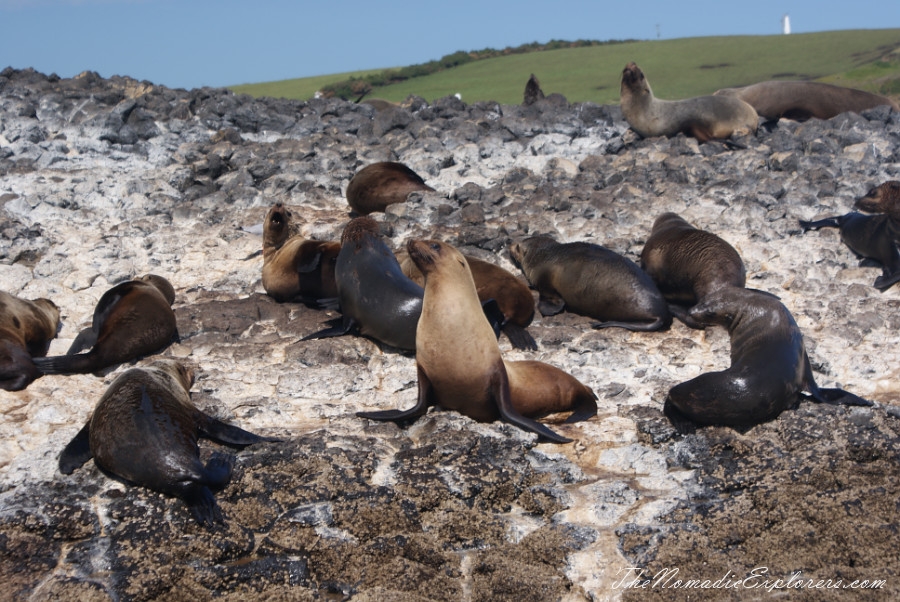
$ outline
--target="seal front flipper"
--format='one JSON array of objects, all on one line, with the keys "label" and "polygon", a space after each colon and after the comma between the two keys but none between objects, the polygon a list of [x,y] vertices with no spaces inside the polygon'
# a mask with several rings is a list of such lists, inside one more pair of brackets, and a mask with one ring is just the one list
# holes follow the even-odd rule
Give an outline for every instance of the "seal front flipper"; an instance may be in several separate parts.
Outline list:
[{"label": "seal front flipper", "polygon": [[819,397],[816,401],[833,405],[841,405],[870,407],[875,404],[871,401],[863,398],[839,388],[818,388]]},{"label": "seal front flipper", "polygon": [[223,489],[230,481],[233,469],[234,459],[230,454],[214,453],[203,470],[202,482],[192,480],[180,483],[171,492],[184,501],[196,522],[205,528],[211,528],[218,524],[225,524],[224,516],[215,499],[212,492]]},{"label": "seal front flipper", "polygon": [[549,316],[556,315],[562,312],[565,306],[565,302],[562,297],[555,295],[549,295],[545,293],[541,293],[538,303],[538,308],[542,316]]},{"label": "seal front flipper", "polygon": [[221,444],[242,447],[261,442],[277,442],[281,439],[260,436],[233,425],[228,424],[198,411],[197,419],[200,435]]},{"label": "seal front flipper", "polygon": [[537,350],[538,346],[535,340],[529,332],[525,328],[507,321],[500,330],[505,334],[514,348],[519,349]]},{"label": "seal front flipper", "polygon": [[839,218],[827,218],[816,221],[810,221],[798,220],[800,226],[804,232],[811,230],[816,230],[825,227],[831,227],[840,228]]},{"label": "seal front flipper", "polygon": [[93,457],[90,447],[89,436],[89,430],[90,422],[89,420],[78,433],[67,445],[62,452],[59,459],[59,468],[61,473],[67,475],[71,473]]},{"label": "seal front flipper", "polygon": [[510,396],[508,377],[502,360],[491,378],[491,391],[499,412],[501,419],[522,429],[534,433],[547,440],[557,443],[569,443],[573,441],[556,433],[541,423],[521,415],[513,406]]},{"label": "seal front flipper", "polygon": [[597,396],[591,391],[591,396],[582,396],[577,405],[573,408],[573,412],[563,423],[574,423],[588,420],[597,414],[598,407],[597,404]]},{"label": "seal front flipper", "polygon": [[488,299],[482,303],[482,310],[497,338],[499,338],[504,323],[506,319],[497,301],[493,299]]},{"label": "seal front flipper", "polygon": [[355,325],[355,320],[343,316],[326,321],[329,327],[306,336],[301,339],[301,341],[342,336],[350,333],[353,329]]},{"label": "seal front flipper", "polygon": [[667,328],[671,325],[671,315],[664,317],[658,317],[650,323],[638,322],[609,321],[601,322],[597,322],[590,325],[595,329],[600,329],[612,327],[618,327],[633,331],[644,332],[663,330]]},{"label": "seal front flipper", "polygon": [[368,412],[356,412],[358,417],[379,421],[387,421],[400,422],[405,421],[419,417],[425,414],[430,406],[433,405],[432,396],[432,386],[430,381],[417,363],[418,381],[418,396],[416,405],[407,410],[392,410]]},{"label": "seal front flipper", "polygon": [[691,317],[689,310],[679,305],[673,304],[668,305],[669,310],[673,317],[677,319],[690,328],[694,329],[705,330],[706,326],[707,325]]},{"label": "seal front flipper", "polygon": [[899,281],[900,283],[900,270],[891,275],[885,274],[877,278],[874,282],[874,287],[878,289],[882,292],[886,291]]}]

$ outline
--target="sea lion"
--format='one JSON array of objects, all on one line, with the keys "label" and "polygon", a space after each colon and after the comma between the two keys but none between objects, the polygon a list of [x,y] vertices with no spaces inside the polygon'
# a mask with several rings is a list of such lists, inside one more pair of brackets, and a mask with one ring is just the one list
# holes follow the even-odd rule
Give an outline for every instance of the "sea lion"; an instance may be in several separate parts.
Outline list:
[{"label": "sea lion", "polygon": [[[494,299],[504,317],[500,327],[515,348],[536,350],[538,346],[526,329],[533,319],[535,307],[534,299],[530,288],[518,278],[503,268],[494,264],[468,255],[464,255],[475,282],[478,298],[484,303]],[[425,277],[405,250],[395,252],[404,274],[417,284],[424,287]]]},{"label": "sea lion", "polygon": [[877,215],[865,215],[853,212],[840,216],[814,221],[798,220],[804,232],[825,227],[839,227],[842,241],[856,254],[864,259],[859,264],[869,267],[882,267],[882,274],[874,282],[874,286],[883,292],[888,289],[900,280],[900,251],[897,246],[900,241],[900,181],[888,181],[872,189],[855,203],[856,207],[864,211],[880,213]]},{"label": "sea lion", "polygon": [[758,115],[769,121],[776,121],[782,117],[798,121],[806,120],[810,118],[829,119],[841,113],[850,111],[858,113],[882,105],[888,105],[895,111],[900,111],[900,106],[888,97],[855,89],[818,82],[804,81],[766,81],[742,87],[719,89],[713,95],[737,98],[749,103],[756,111]]},{"label": "sea lion", "polygon": [[625,119],[634,130],[643,137],[662,136],[673,136],[681,132],[702,142],[714,139],[726,139],[734,135],[742,135],[756,132],[758,124],[758,117],[753,107],[738,98],[726,96],[704,96],[672,101],[655,98],[649,84],[640,68],[632,61],[623,70],[620,91],[620,104]]},{"label": "sea lion", "polygon": [[353,211],[362,216],[378,211],[382,213],[389,204],[406,202],[408,195],[413,192],[420,191],[435,191],[432,187],[428,186],[420,176],[404,164],[396,162],[379,162],[368,165],[357,172],[350,181],[346,193],[346,197],[349,205]]},{"label": "sea lion", "polygon": [[291,236],[291,212],[280,202],[276,202],[267,213],[263,227],[263,256],[262,283],[266,293],[277,301],[282,302],[298,299],[309,305],[316,306],[319,300],[337,297],[337,290],[334,271],[336,259],[340,249],[340,243],[334,242],[310,240],[298,235]]},{"label": "sea lion", "polygon": [[696,228],[675,213],[668,212],[660,215],[653,224],[651,232],[641,252],[641,267],[653,280],[670,305],[671,313],[692,327],[685,310],[712,292],[726,286],[744,287],[746,279],[745,266],[736,250],[724,240],[712,233]]},{"label": "sea lion", "polygon": [[534,74],[531,75],[526,85],[523,96],[523,106],[530,106],[538,101],[544,99],[545,97],[538,80]]},{"label": "sea lion", "polygon": [[0,389],[11,391],[21,391],[41,375],[32,358],[46,355],[51,341],[57,334],[59,327],[59,309],[51,300],[43,298],[32,300],[22,299],[0,290]]},{"label": "sea lion", "polygon": [[[528,409],[538,415],[575,407],[577,415],[590,414],[590,402],[584,399],[585,391],[564,383],[563,388],[574,398],[566,398],[561,389],[554,389],[555,381],[541,382],[548,372],[526,365],[513,367],[508,372],[492,329],[482,311],[468,263],[458,250],[440,241],[410,239],[407,244],[408,252],[426,278],[425,297],[416,335],[416,359],[418,378],[418,397],[416,405],[411,409],[356,413],[361,417],[376,420],[403,421],[422,416],[432,404],[457,411],[477,421],[492,421],[499,418],[551,441],[563,443],[572,441],[519,412],[513,403],[513,391],[526,389]],[[514,384],[509,375],[517,375],[521,379]]]},{"label": "sea lion", "polygon": [[811,399],[822,403],[852,405],[873,405],[868,401],[840,389],[821,389],[815,383],[801,333],[792,315],[776,296],[759,290],[731,287],[723,287],[705,296],[689,312],[692,319],[703,325],[719,325],[728,329],[731,340],[731,366],[723,371],[706,373],[675,386],[669,391],[665,404],[665,412],[675,423],[684,418],[701,425],[751,426],[774,418],[784,410],[796,405],[802,391],[809,391]]},{"label": "sea lion", "polygon": [[585,242],[559,243],[548,236],[534,236],[511,244],[509,250],[512,259],[522,270],[527,279],[540,295],[538,308],[544,316],[555,315],[564,309],[601,320],[594,328],[619,327],[637,331],[653,331],[669,328],[672,317],[665,300],[653,280],[632,261],[602,246]]},{"label": "sea lion", "polygon": [[203,413],[192,404],[189,391],[194,379],[194,369],[175,360],[159,359],[145,367],[129,369],[117,377],[102,396],[87,423],[64,449],[59,458],[59,471],[68,475],[92,458],[102,471],[127,482],[183,499],[197,523],[208,527],[225,521],[212,493],[224,488],[231,479],[233,457],[216,452],[204,467],[200,459],[197,439],[204,437],[225,445],[241,447],[262,441],[274,441],[222,422]]},{"label": "sea lion", "polygon": [[[34,359],[35,363],[42,374],[70,374],[97,373],[114,366],[161,350],[177,339],[176,318],[171,306],[175,298],[174,287],[164,278],[153,273],[116,285],[105,293],[98,302],[93,315],[92,326],[79,334],[65,356],[56,356]],[[88,353],[79,353],[89,347]]]}]

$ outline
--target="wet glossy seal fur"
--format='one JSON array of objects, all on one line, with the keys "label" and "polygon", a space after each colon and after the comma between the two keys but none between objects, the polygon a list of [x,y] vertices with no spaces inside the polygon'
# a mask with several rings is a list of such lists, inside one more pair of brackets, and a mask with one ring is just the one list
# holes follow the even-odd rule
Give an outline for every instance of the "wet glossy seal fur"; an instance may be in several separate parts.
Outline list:
[{"label": "wet glossy seal fur", "polygon": [[174,360],[163,359],[154,361],[146,367],[129,369],[115,379],[101,398],[87,423],[64,449],[59,458],[59,469],[64,474],[70,474],[90,459],[105,473],[130,483],[183,499],[197,523],[208,527],[225,521],[212,493],[223,488],[230,482],[234,457],[216,452],[204,467],[199,456],[198,439],[204,437],[225,445],[242,447],[268,439],[227,424],[205,414],[193,405],[189,392],[194,376],[192,368]]},{"label": "wet glossy seal fur", "polygon": [[704,373],[695,378],[672,387],[665,402],[665,413],[677,424],[685,418],[696,424],[747,427],[776,418],[783,410],[796,406],[803,391],[808,391],[814,401],[833,404],[856,405],[873,405],[868,401],[840,389],[821,389],[815,383],[801,333],[792,315],[776,296],[759,290],[731,287],[725,287],[709,294],[690,310],[690,317],[702,325],[718,325],[727,328],[731,339],[731,366],[724,371]]},{"label": "wet glossy seal fur", "polygon": [[637,331],[653,331],[669,328],[672,317],[665,300],[653,280],[634,262],[602,246],[586,242],[558,243],[550,237],[541,235],[514,242],[509,247],[510,257],[522,270],[529,282],[540,294],[538,308],[544,316],[555,315],[564,309],[600,320],[594,328],[619,327]]},{"label": "wet glossy seal fur", "polygon": [[32,359],[46,355],[51,341],[57,334],[59,327],[59,309],[51,300],[42,298],[31,300],[22,299],[0,290],[0,390],[17,391],[24,389],[41,374]]},{"label": "wet glossy seal fur", "polygon": [[[526,410],[531,416],[572,409],[576,413],[569,419],[581,419],[596,412],[596,400],[592,391],[563,372],[526,363],[513,366],[503,361],[493,330],[483,314],[468,263],[458,250],[442,242],[430,240],[409,240],[407,246],[408,252],[426,278],[424,303],[416,337],[416,358],[418,378],[418,400],[412,409],[357,413],[362,418],[400,422],[422,416],[431,405],[457,411],[476,420],[486,422],[501,419],[553,442],[563,443],[571,441],[522,413]],[[515,402],[516,395],[521,395],[521,411]]]},{"label": "wet glossy seal fur", "polygon": [[782,117],[798,121],[806,120],[810,118],[829,119],[841,113],[851,111],[857,113],[886,104],[896,111],[900,111],[897,103],[888,97],[860,90],[818,82],[804,81],[766,81],[742,87],[720,89],[715,92],[714,96],[726,96],[740,99],[751,105],[756,111],[758,115],[770,121],[776,121]]},{"label": "wet glossy seal fur", "polygon": [[357,172],[350,181],[346,193],[346,197],[350,208],[362,217],[373,212],[383,212],[388,205],[405,202],[410,193],[415,192],[435,191],[432,187],[428,186],[420,176],[404,164],[396,162],[379,162],[368,165]]}]

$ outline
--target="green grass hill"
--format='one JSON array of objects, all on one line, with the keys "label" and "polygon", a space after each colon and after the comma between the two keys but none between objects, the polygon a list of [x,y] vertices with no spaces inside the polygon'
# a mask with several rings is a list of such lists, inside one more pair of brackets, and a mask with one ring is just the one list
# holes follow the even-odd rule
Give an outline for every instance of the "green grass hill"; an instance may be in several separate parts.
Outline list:
[{"label": "green grass hill", "polygon": [[[675,99],[707,94],[723,87],[738,86],[773,79],[819,80],[881,93],[900,98],[900,29],[854,30],[785,35],[708,37],[645,41],[529,52],[476,60],[432,74],[373,89],[366,97],[398,102],[413,94],[431,101],[458,92],[466,103],[491,99],[506,104],[521,103],[526,82],[532,73],[538,78],[545,93],[561,93],[571,102],[591,101],[602,104],[618,103],[621,72],[626,63],[633,60],[642,68],[658,98]],[[307,100],[326,84],[379,72],[375,70],[230,87],[234,92]]]}]

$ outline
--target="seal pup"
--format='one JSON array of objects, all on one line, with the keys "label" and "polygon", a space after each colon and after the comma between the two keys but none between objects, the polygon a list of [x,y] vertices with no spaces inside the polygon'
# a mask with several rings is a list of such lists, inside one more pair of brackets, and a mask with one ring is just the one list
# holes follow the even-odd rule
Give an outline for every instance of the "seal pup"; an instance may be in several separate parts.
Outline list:
[{"label": "seal pup", "polygon": [[335,280],[335,262],[340,249],[340,243],[310,240],[298,235],[291,236],[291,212],[280,202],[276,202],[267,213],[263,227],[263,254],[262,285],[267,294],[280,303],[297,299],[308,305],[317,306],[320,299],[337,297],[337,288]]},{"label": "seal pup", "polygon": [[662,136],[672,136],[681,133],[694,137],[700,142],[753,133],[757,130],[758,117],[753,107],[738,98],[711,95],[671,101],[655,98],[649,84],[641,70],[634,62],[629,62],[623,70],[620,91],[620,102],[623,115],[631,127],[643,137]]},{"label": "seal pup", "polygon": [[731,97],[740,99],[751,105],[756,111],[758,115],[769,121],[776,121],[781,118],[803,121],[810,118],[829,119],[841,113],[850,111],[858,113],[882,105],[888,105],[895,111],[900,111],[900,106],[890,98],[856,89],[818,82],[804,81],[766,81],[742,87],[721,89],[714,92],[715,96]]},{"label": "seal pup", "polygon": [[823,389],[816,386],[800,330],[792,315],[776,296],[763,291],[725,286],[707,295],[689,311],[691,318],[702,325],[720,325],[728,330],[731,341],[731,366],[723,371],[706,373],[670,388],[665,404],[665,413],[676,423],[685,418],[696,424],[748,427],[774,418],[783,411],[796,405],[802,391],[808,391],[813,400],[821,403],[871,406],[870,402],[840,389]]},{"label": "seal pup", "polygon": [[[121,283],[106,292],[98,302],[93,315],[92,326],[79,334],[65,356],[56,356],[34,359],[35,363],[42,374],[73,374],[96,373],[125,362],[134,360],[161,350],[177,339],[177,326],[174,312],[171,307],[175,298],[174,288],[164,277],[153,274],[148,274],[139,278]],[[79,353],[89,347],[88,353]]]},{"label": "seal pup", "polygon": [[60,326],[59,309],[51,300],[43,298],[32,300],[22,299],[0,290],[0,389],[11,391],[22,390],[41,375],[32,358],[46,356],[51,341],[56,335]]},{"label": "seal pup", "polygon": [[[407,252],[425,276],[426,281],[424,302],[416,336],[416,359],[418,379],[418,396],[416,405],[411,409],[356,413],[360,417],[382,421],[405,421],[421,416],[433,405],[459,412],[477,421],[488,422],[499,418],[553,442],[564,443],[571,441],[521,413],[515,407],[512,396],[514,388],[492,329],[482,311],[469,266],[462,254],[451,246],[438,241],[410,239],[407,244]],[[543,405],[533,409],[539,414],[558,410],[562,404],[544,400]],[[537,373],[526,366],[522,371],[539,380]]]},{"label": "seal pup", "polygon": [[234,457],[216,452],[204,467],[200,459],[198,439],[204,437],[222,444],[240,448],[258,442],[276,440],[259,436],[206,415],[193,405],[189,391],[194,379],[194,369],[173,359],[159,359],[145,367],[129,369],[117,377],[102,396],[87,423],[63,450],[59,458],[59,472],[68,475],[92,458],[103,472],[135,485],[142,486],[183,500],[199,525],[210,527],[215,523],[224,523],[224,519],[212,493],[222,489],[230,482]]},{"label": "seal pup", "polygon": [[859,265],[870,267],[882,267],[882,274],[874,282],[874,286],[883,292],[900,281],[900,251],[897,246],[900,241],[900,181],[888,181],[871,189],[867,194],[856,201],[855,206],[864,211],[878,213],[878,215],[865,215],[853,212],[840,216],[814,221],[799,220],[799,224],[804,232],[825,227],[839,227],[842,241],[856,254],[863,258]]},{"label": "seal pup", "polygon": [[[526,328],[532,321],[535,309],[534,299],[530,288],[513,274],[498,265],[464,254],[474,279],[479,300],[483,303],[495,300],[503,316],[500,327],[515,348],[537,350],[537,344]],[[395,252],[403,272],[413,281],[424,287],[425,277],[405,250]]]},{"label": "seal pup", "polygon": [[558,243],[549,236],[541,235],[514,242],[509,247],[510,257],[522,270],[527,279],[540,295],[538,308],[543,316],[554,315],[565,309],[600,320],[593,328],[619,327],[635,331],[652,331],[666,329],[671,325],[672,317],[665,300],[653,280],[634,262],[602,246],[586,242]]},{"label": "seal pup", "polygon": [[428,186],[420,176],[404,164],[396,162],[376,162],[361,169],[351,178],[346,193],[346,198],[351,209],[359,215],[364,216],[376,211],[383,212],[388,205],[406,202],[408,195],[413,192],[420,191],[435,191],[432,187]]},{"label": "seal pup", "polygon": [[740,256],[732,246],[715,234],[696,228],[675,213],[667,212],[657,217],[641,253],[641,267],[654,281],[662,294],[669,303],[670,311],[689,326],[693,326],[686,314],[686,309],[695,304],[707,295],[725,286],[745,287],[746,271]]}]

